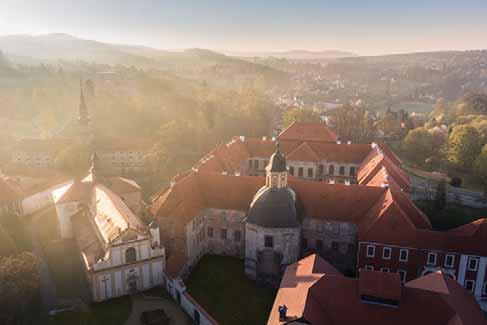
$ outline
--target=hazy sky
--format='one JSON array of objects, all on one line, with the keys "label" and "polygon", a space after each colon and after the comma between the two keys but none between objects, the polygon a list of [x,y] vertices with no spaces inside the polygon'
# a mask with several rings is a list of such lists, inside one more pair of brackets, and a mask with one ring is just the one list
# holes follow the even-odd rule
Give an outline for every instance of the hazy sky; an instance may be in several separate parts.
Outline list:
[{"label": "hazy sky", "polygon": [[137,44],[169,49],[196,47],[224,50],[248,51],[306,49],[314,50],[337,49],[353,51],[360,54],[372,54],[434,50],[487,48],[487,0],[339,0],[329,1],[283,0],[279,1],[271,0],[220,1],[180,0],[174,1],[150,0],[0,0],[0,35],[21,33],[38,34],[56,32],[69,33],[80,37],[118,43]]}]

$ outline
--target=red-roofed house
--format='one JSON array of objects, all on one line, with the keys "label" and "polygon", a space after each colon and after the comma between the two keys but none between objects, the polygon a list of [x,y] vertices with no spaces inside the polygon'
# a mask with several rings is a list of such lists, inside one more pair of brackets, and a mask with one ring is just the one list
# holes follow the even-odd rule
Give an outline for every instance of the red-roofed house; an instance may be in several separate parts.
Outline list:
[{"label": "red-roofed house", "polygon": [[357,279],[345,277],[319,256],[312,255],[287,267],[267,323],[269,325],[300,324],[323,325],[341,324],[345,325],[360,324],[412,324],[477,325],[486,324],[484,316],[473,295],[448,276],[439,271],[402,284],[398,274],[364,270],[360,270]]}]

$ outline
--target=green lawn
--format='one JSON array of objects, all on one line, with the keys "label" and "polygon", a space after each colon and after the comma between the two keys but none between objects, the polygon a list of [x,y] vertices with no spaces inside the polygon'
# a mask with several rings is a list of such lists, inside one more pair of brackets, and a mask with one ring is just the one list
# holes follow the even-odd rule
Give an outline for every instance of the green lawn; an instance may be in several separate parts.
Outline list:
[{"label": "green lawn", "polygon": [[78,311],[74,312],[68,312],[55,316],[49,318],[48,325],[123,325],[130,315],[131,311],[131,302],[130,297],[122,297],[105,302],[93,304],[90,306],[90,310],[85,312]]},{"label": "green lawn", "polygon": [[244,273],[244,266],[243,261],[235,258],[209,255],[202,258],[202,259],[193,271],[190,277],[186,282],[187,289],[190,295],[194,298],[222,325],[260,325],[266,323],[275,298],[276,291],[272,289],[257,287],[254,281],[247,278]]},{"label": "green lawn", "polygon": [[453,204],[447,204],[443,210],[436,209],[434,205],[434,201],[415,201],[416,205],[427,215],[434,229],[441,230],[445,230],[454,228],[463,225],[481,218],[487,217],[487,209],[483,209],[466,207]]}]

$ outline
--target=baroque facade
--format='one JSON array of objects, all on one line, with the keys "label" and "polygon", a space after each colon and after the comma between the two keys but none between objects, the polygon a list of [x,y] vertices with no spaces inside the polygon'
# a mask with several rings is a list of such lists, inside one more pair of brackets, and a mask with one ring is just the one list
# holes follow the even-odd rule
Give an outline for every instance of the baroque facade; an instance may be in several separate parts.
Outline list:
[{"label": "baroque facade", "polygon": [[99,162],[95,153],[89,175],[82,179],[73,180],[65,185],[56,189],[52,194],[55,199],[55,211],[58,221],[61,239],[73,239],[77,242],[91,290],[93,301],[100,301],[144,290],[162,284],[165,265],[165,248],[161,245],[159,228],[156,223],[146,226],[142,221],[140,217],[143,212],[141,198],[141,189],[134,181],[119,177],[108,177],[102,174],[98,168]]}]

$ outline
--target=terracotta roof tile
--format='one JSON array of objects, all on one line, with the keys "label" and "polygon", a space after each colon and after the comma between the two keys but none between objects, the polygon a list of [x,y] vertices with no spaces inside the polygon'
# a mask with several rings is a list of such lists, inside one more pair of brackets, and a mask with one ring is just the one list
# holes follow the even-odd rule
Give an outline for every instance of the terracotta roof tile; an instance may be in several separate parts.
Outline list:
[{"label": "terracotta roof tile", "polygon": [[294,122],[279,134],[279,140],[287,140],[310,141],[337,142],[337,137],[335,133],[331,130],[323,123],[299,122]]}]

